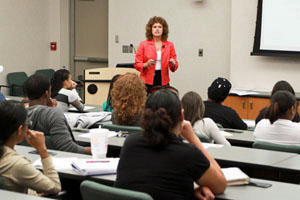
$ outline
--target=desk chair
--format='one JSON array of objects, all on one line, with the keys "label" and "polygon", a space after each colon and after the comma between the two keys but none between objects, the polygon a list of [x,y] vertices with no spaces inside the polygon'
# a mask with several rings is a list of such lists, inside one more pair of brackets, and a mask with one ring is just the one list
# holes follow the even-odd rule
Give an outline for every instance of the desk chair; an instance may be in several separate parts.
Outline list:
[{"label": "desk chair", "polygon": [[221,124],[217,123],[216,124],[218,128],[223,128],[223,126]]},{"label": "desk chair", "polygon": [[26,73],[24,72],[12,72],[7,74],[7,80],[10,90],[10,96],[24,96],[23,89],[24,82],[25,82],[28,77]]},{"label": "desk chair", "polygon": [[206,135],[198,133],[195,133],[200,140],[202,142],[206,143],[210,143],[210,141],[208,137]]},{"label": "desk chair", "polygon": [[108,186],[98,183],[86,180],[81,183],[80,188],[83,199],[84,200],[153,200],[151,196],[145,193],[133,191],[125,189],[121,189]]},{"label": "desk chair", "polygon": [[277,151],[288,152],[292,153],[296,153],[300,154],[300,146],[296,145],[292,145],[278,144],[269,142],[261,141],[255,141],[252,146],[253,148],[262,149]]},{"label": "desk chair", "polygon": [[103,123],[102,128],[110,129],[108,130],[113,131],[119,132],[117,131],[132,133],[141,132],[144,130],[140,127],[136,126],[126,126],[122,125],[110,124],[104,124]]},{"label": "desk chair", "polygon": [[36,72],[34,73],[39,74],[46,76],[50,81],[52,77],[55,72],[55,70],[51,69],[43,69],[39,70],[34,71]]}]

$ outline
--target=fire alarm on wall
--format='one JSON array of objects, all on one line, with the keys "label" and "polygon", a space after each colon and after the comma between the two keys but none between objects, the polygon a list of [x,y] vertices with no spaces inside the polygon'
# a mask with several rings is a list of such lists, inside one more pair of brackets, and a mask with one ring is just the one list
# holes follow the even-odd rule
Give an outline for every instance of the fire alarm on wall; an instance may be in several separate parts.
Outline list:
[{"label": "fire alarm on wall", "polygon": [[56,51],[57,47],[57,43],[55,42],[51,42],[50,44],[50,48],[52,51]]}]

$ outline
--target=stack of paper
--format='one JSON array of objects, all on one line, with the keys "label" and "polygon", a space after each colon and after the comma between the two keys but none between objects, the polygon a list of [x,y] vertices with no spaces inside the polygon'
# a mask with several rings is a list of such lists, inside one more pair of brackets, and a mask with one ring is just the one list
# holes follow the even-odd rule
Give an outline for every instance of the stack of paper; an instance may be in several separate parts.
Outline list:
[{"label": "stack of paper", "polygon": [[248,184],[249,182],[249,176],[239,169],[240,168],[235,167],[232,167],[228,168],[222,168],[222,171],[227,181],[227,184],[228,186],[233,185],[239,185]]},{"label": "stack of paper", "polygon": [[112,174],[116,174],[117,168],[119,162],[119,158],[108,158],[104,159],[79,159],[72,162],[72,166],[75,171],[81,174],[86,176],[89,175],[99,175]]}]

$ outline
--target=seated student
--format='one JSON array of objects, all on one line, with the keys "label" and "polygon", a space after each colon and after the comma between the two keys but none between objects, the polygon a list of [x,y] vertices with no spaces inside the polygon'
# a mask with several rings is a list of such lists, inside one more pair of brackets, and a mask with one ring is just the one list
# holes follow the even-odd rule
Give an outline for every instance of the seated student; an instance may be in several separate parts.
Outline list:
[{"label": "seated student", "polygon": [[[149,96],[146,102],[145,110],[142,116],[140,124],[144,131],[141,133],[133,133],[129,135],[125,142],[121,152],[120,159],[117,171],[117,178],[115,183],[115,187],[128,189],[148,193],[154,200],[163,199],[194,199],[194,181],[201,187],[195,190],[197,196],[202,195],[206,197],[213,197],[213,193],[223,193],[226,187],[226,180],[217,162],[207,153],[202,144],[194,132],[190,123],[184,120],[184,116],[180,101],[177,95],[166,89],[160,89]],[[181,136],[182,136],[190,143],[184,143]]]},{"label": "seated student", "polygon": [[262,119],[262,120],[258,122],[254,131],[254,135],[257,140],[261,140],[275,143],[284,144],[296,145],[300,145],[300,123],[294,122],[291,120],[294,118],[296,111],[296,101],[295,97],[291,92],[281,90],[274,93],[271,99],[271,104],[268,108],[266,112],[266,119]]},{"label": "seated student", "polygon": [[203,102],[199,94],[195,93],[197,92],[190,91],[183,96],[181,100],[182,106],[184,110],[184,114],[185,120],[186,120],[190,121],[192,125],[195,132],[195,133],[202,134],[206,135],[210,140],[212,142],[214,142],[218,144],[222,144],[228,146],[230,146],[230,144],[226,139],[213,120],[209,118],[202,118],[204,117],[205,107]]},{"label": "seated student", "polygon": [[[292,87],[287,81],[281,80],[282,81],[278,81],[274,86],[271,93],[271,99],[273,95],[273,94],[278,91],[281,90],[289,91],[290,92],[294,95],[295,95],[294,89]],[[266,110],[267,112],[268,107],[266,107],[261,110],[256,118],[255,123],[256,124],[261,120],[265,118]],[[295,122],[300,122],[300,117],[298,112],[296,110],[296,114],[292,121]]]},{"label": "seated student", "polygon": [[[50,155],[48,154],[43,134],[42,132],[33,131],[28,129],[29,120],[27,118],[27,111],[21,103],[13,101],[0,102],[0,128],[1,132],[0,137],[0,176],[7,190],[37,195],[35,191],[45,194],[57,194],[61,189],[60,179],[55,169]],[[34,167],[29,159],[19,154],[14,150],[14,146],[22,141],[25,138],[28,144],[35,148],[40,155],[43,167],[43,172],[42,172]]]},{"label": "seated student", "polygon": [[104,112],[105,111],[112,112],[113,110],[113,108],[111,106],[111,91],[113,87],[114,82],[118,79],[120,75],[118,74],[116,75],[112,78],[112,79],[110,83],[110,87],[109,88],[107,100],[104,102],[102,106]]},{"label": "seated student", "polygon": [[82,112],[84,109],[84,104],[80,101],[82,101],[77,92],[75,88],[77,84],[73,81],[72,80],[72,76],[68,70],[64,69],[60,69],[55,72],[51,79],[51,97],[57,100],[57,107],[61,109],[65,112],[67,112],[69,108],[69,104],[72,104],[77,110]]},{"label": "seated student", "polygon": [[222,103],[226,98],[228,95],[231,88],[231,84],[227,79],[219,77],[213,81],[211,85],[208,89],[208,100],[204,101],[205,107],[205,112],[204,117],[206,117],[210,118],[216,123],[220,124],[225,128],[241,129],[245,130],[248,128],[246,123],[244,123],[242,119],[241,119],[236,111],[229,107],[222,105]]},{"label": "seated student", "polygon": [[51,94],[51,90],[50,83],[47,77],[37,74],[33,74],[25,81],[24,86],[27,97],[28,95],[29,101],[28,114],[30,119],[32,123],[31,129],[41,131],[46,135],[52,136],[51,137],[53,144],[57,150],[78,153],[84,153],[91,154],[91,148],[81,146],[75,143],[72,132],[70,128],[62,110],[56,107],[51,107],[47,106],[49,103]]},{"label": "seated student", "polygon": [[112,119],[113,123],[116,124],[121,125],[138,126],[138,121],[141,114],[144,108],[144,105],[147,97],[146,94],[146,89],[145,85],[141,79],[136,74],[132,73],[127,73],[120,76],[114,84],[111,93],[111,103],[113,108]]}]

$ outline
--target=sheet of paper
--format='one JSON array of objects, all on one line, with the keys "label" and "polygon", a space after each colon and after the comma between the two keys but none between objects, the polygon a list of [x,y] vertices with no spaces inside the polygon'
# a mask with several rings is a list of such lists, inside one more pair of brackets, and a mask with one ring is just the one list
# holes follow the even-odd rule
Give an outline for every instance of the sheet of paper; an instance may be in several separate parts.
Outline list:
[{"label": "sheet of paper", "polygon": [[[72,164],[72,162],[77,160],[79,158],[74,157],[58,158],[52,157],[52,161],[54,166],[56,170],[61,170],[70,169],[72,170],[71,162]],[[41,159],[36,160],[33,164],[36,168],[37,167],[41,168],[42,166]]]},{"label": "sheet of paper", "polygon": [[[96,107],[90,106],[85,105],[84,107],[84,111],[87,111],[95,108]],[[67,110],[71,111],[76,111],[78,110],[74,107],[72,107]]]},{"label": "sheet of paper", "polygon": [[222,131],[223,130],[219,131],[226,137],[232,137],[234,135],[230,133],[229,132],[223,131]]},{"label": "sheet of paper", "polygon": [[[113,137],[118,135],[118,132],[113,131],[109,131],[108,137]],[[90,134],[89,133],[85,133],[85,134],[78,135],[78,137],[86,138],[90,138]]]},{"label": "sheet of paper", "polygon": [[205,149],[210,148],[220,148],[224,146],[225,145],[219,144],[206,143],[202,143]]},{"label": "sheet of paper", "polygon": [[255,120],[253,120],[243,119],[243,120],[247,125],[249,127],[254,128],[255,126]]}]

